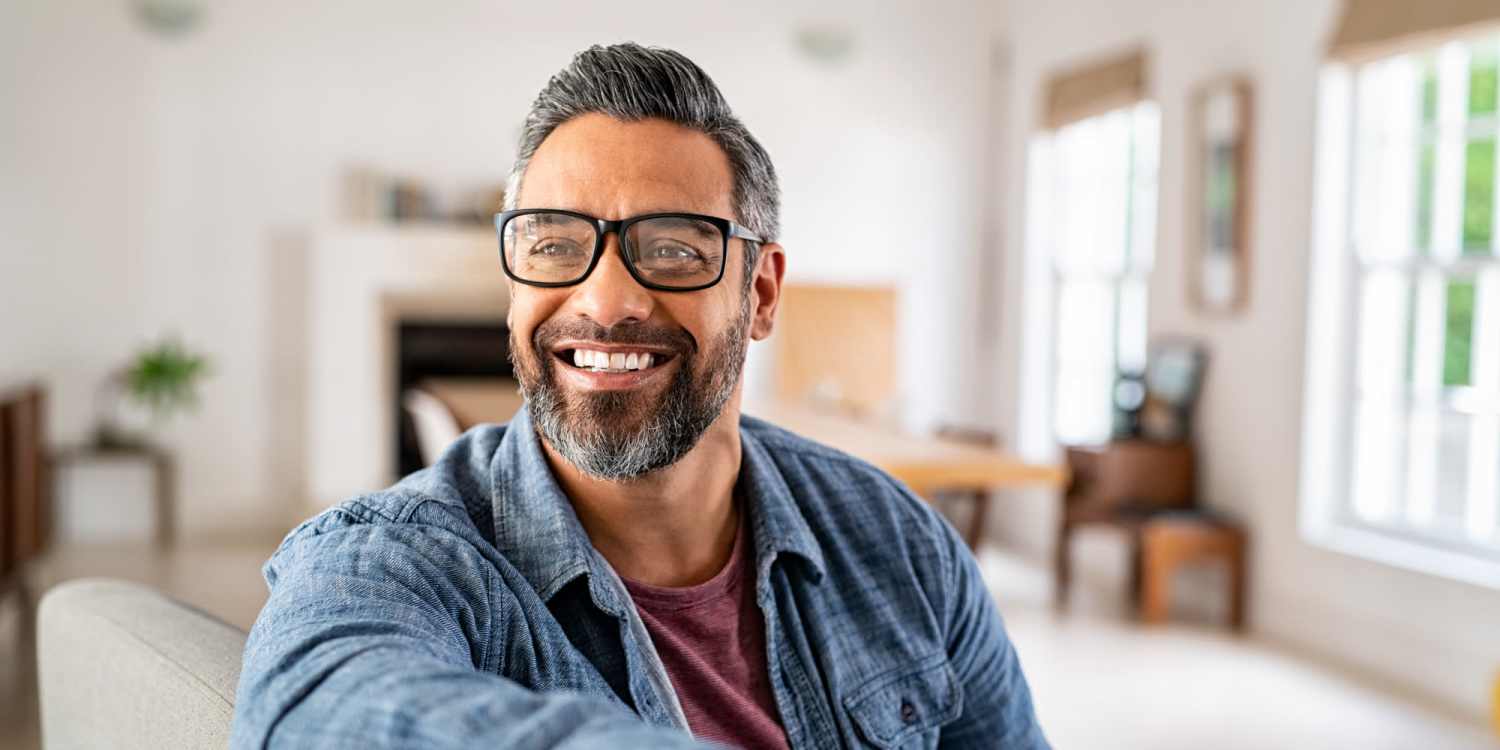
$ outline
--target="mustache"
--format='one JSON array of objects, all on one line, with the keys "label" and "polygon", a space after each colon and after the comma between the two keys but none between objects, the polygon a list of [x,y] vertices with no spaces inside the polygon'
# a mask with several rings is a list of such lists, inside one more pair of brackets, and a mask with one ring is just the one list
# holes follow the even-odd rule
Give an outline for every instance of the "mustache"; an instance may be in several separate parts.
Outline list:
[{"label": "mustache", "polygon": [[641,323],[630,323],[618,324],[607,328],[587,319],[575,318],[570,320],[550,320],[538,326],[533,332],[532,341],[535,350],[539,352],[550,351],[555,343],[564,340],[579,340],[610,344],[660,346],[679,352],[696,353],[700,347],[695,338],[685,330]]}]

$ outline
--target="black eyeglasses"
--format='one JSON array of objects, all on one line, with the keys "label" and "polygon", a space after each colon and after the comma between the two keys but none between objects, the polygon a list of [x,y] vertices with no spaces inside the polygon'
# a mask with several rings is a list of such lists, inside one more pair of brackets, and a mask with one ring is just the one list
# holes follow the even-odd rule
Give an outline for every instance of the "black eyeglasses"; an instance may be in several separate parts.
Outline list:
[{"label": "black eyeglasses", "polygon": [[695,291],[715,286],[723,277],[730,238],[763,243],[760,237],[732,221],[717,217],[687,213],[653,213],[612,222],[575,212],[556,209],[518,209],[495,214],[494,220],[499,237],[502,265],[506,274],[516,282],[539,287],[561,287],[580,283],[592,272],[602,255],[606,233],[617,232],[623,262],[636,281],[647,288],[665,291]]}]

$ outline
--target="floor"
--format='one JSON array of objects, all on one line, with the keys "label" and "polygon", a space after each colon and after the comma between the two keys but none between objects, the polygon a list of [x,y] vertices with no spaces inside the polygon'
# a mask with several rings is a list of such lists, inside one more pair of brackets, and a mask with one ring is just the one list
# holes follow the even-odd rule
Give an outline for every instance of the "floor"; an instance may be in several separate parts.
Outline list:
[{"label": "floor", "polygon": [[[1211,747],[1220,750],[1273,748],[1454,749],[1500,747],[1500,742],[1477,726],[1348,674],[1297,657],[1254,639],[1236,638],[1205,622],[1142,628],[1127,621],[1113,597],[1081,590],[1066,615],[1056,615],[1049,605],[1050,591],[1043,570],[991,549],[979,557],[1022,659],[1042,724],[1056,748],[1166,749]],[[200,541],[164,555],[133,546],[75,548],[58,551],[32,571],[35,591],[77,576],[106,575],[150,583],[240,626],[249,627],[265,597],[258,567],[275,545],[274,539]],[[14,596],[0,607],[0,696],[0,750],[39,747],[34,664]]]},{"label": "floor", "polygon": [[1048,574],[1037,567],[991,550],[980,553],[981,565],[1000,606],[1030,682],[1040,721],[1056,748],[1103,748],[1253,750],[1268,748],[1360,748],[1364,750],[1500,748],[1500,739],[1488,734],[1483,727],[1412,697],[1399,695],[1367,679],[1295,655],[1253,638],[1235,637],[1211,622],[1185,623],[1144,628],[1129,621],[1115,592],[1077,591],[1065,616],[1053,612]]}]

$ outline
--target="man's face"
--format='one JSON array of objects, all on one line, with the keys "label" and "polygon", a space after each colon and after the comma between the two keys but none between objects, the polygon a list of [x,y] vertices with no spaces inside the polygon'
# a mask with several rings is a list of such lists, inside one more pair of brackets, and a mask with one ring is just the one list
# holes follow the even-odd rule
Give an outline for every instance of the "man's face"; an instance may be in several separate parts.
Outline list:
[{"label": "man's face", "polygon": [[[619,254],[618,234],[610,233],[593,273],[578,285],[548,289],[513,283],[510,316],[512,357],[537,430],[557,452],[582,471],[600,478],[627,479],[670,465],[687,453],[721,412],[739,384],[757,291],[746,292],[742,242],[731,240],[724,277],[715,287],[691,292],[662,292],[641,287],[631,276]],[[654,212],[686,212],[733,218],[731,166],[722,149],[704,134],[660,120],[625,122],[593,113],[563,123],[542,143],[526,170],[517,207],[567,209],[606,219],[621,219]],[[632,358],[639,369],[609,373],[577,365],[579,352]]]}]

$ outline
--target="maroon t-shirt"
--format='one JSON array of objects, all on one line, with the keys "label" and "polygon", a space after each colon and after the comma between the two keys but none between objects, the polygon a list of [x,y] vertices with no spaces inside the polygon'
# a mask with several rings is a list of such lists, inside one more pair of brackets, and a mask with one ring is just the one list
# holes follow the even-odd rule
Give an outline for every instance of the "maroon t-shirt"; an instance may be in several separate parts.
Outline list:
[{"label": "maroon t-shirt", "polygon": [[706,583],[684,588],[657,587],[629,580],[624,581],[676,691],[693,736],[742,748],[788,748],[768,680],[763,615],[756,602],[753,557],[743,519],[728,562],[723,570]]}]

